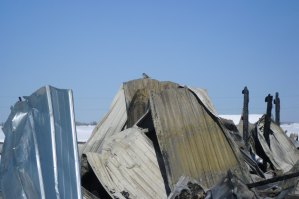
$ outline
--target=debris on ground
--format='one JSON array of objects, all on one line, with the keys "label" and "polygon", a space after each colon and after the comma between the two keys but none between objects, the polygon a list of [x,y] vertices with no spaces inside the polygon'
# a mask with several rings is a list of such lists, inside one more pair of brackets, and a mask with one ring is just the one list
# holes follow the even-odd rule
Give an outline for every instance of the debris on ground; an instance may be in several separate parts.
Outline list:
[{"label": "debris on ground", "polygon": [[[272,95],[266,96],[267,112],[257,123],[250,123],[248,117],[249,90],[246,86],[242,93],[244,97],[244,105],[239,124],[235,125],[232,121],[219,117],[205,89],[185,87],[173,82],[155,80],[144,74],[144,78],[123,83],[112,102],[109,110],[102,120],[96,125],[87,143],[80,143],[80,151],[78,151],[74,136],[75,131],[72,127],[74,120],[72,98],[65,90],[58,90],[47,86],[42,96],[38,91],[22,102],[17,102],[4,128],[6,135],[0,171],[2,193],[5,199],[13,193],[14,198],[24,198],[28,191],[32,193],[30,198],[43,198],[41,193],[50,198],[81,198],[81,189],[84,199],[106,198],[133,199],[138,198],[173,199],[268,198],[286,198],[299,197],[298,170],[299,151],[294,143],[280,127],[280,100],[277,93],[275,99],[276,111],[275,120],[271,119]],[[40,169],[36,162],[37,157],[41,158],[40,164],[49,163]],[[77,177],[80,164],[81,180]],[[21,188],[13,192],[11,187]],[[20,177],[9,179],[8,175]],[[73,195],[61,195],[61,193],[70,194],[71,191]],[[48,183],[45,188],[41,183]],[[38,178],[46,174],[45,178]]]}]

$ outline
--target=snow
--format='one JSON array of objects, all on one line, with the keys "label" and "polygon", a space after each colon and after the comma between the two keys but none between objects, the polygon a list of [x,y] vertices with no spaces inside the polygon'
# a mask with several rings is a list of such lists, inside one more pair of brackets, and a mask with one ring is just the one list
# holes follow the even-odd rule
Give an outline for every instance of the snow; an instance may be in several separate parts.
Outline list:
[{"label": "snow", "polygon": [[82,142],[86,142],[91,135],[92,132],[95,127],[96,126],[90,125],[86,126],[76,126],[77,136],[77,140]]},{"label": "snow", "polygon": [[[219,117],[223,117],[221,118],[232,120],[236,125],[240,123],[239,122],[241,117],[241,115],[219,115]],[[252,124],[257,122],[262,116],[262,114],[249,114],[249,122],[252,123]]]},{"label": "snow", "polygon": [[288,137],[291,133],[295,133],[295,134],[299,135],[299,123],[293,123],[289,124],[281,124],[281,128],[286,131],[287,131],[287,132]]},{"label": "snow", "polygon": [[2,130],[2,126],[0,126],[0,142],[3,142],[5,137],[5,136]]},{"label": "snow", "polygon": [[[95,127],[96,126],[90,125],[86,126],[76,126],[77,134],[77,140],[81,142],[83,142],[87,141],[89,137],[90,137],[92,132]],[[290,135],[290,133],[294,133],[299,135],[299,123],[291,123],[289,124],[282,124],[281,127],[282,129],[287,131],[287,135]],[[220,115],[220,117],[222,117],[226,119],[230,119],[234,121],[235,124],[238,124],[241,116],[239,115]],[[252,123],[254,123],[262,116],[257,114],[251,114],[253,115],[249,115],[249,121]],[[2,126],[0,126],[0,142],[3,142],[5,137],[3,132],[2,130]]]},{"label": "snow", "polygon": [[[298,134],[299,136],[299,123],[290,123],[288,124],[281,124],[281,128],[285,131],[287,131],[287,135],[289,136],[292,133]],[[239,122],[241,117],[241,115],[219,115],[219,117],[221,117],[225,119],[229,119],[233,121],[236,125],[240,123]],[[256,123],[262,116],[262,114],[249,114],[249,122],[252,123]]]}]

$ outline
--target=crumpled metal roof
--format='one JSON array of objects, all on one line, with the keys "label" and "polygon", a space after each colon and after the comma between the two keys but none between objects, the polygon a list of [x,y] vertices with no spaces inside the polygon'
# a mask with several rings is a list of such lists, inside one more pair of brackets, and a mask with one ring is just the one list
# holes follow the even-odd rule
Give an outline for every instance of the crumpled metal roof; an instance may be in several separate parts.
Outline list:
[{"label": "crumpled metal roof", "polygon": [[[117,93],[106,116],[99,122],[88,141],[81,149],[81,180],[79,174],[79,166],[72,93],[70,90],[57,89],[49,86],[41,88],[29,97],[25,97],[25,101],[16,103],[4,127],[4,131],[6,135],[0,167],[0,187],[4,198],[14,198],[18,199],[33,198],[81,198],[88,199],[107,198],[117,198],[121,199],[134,198],[183,198],[189,199],[196,197],[211,199],[227,197],[252,198],[267,196],[279,198],[286,196],[298,196],[299,153],[294,145],[279,126],[271,122],[270,148],[263,135],[264,123],[264,117],[255,125],[252,134],[251,146],[263,161],[263,165],[256,161],[254,152],[244,147],[241,134],[232,122],[221,119],[218,115],[205,90],[201,89],[184,87],[172,82],[162,82],[148,78],[145,74],[143,79],[134,80],[124,83]],[[268,179],[266,172],[272,172],[275,177]],[[266,163],[270,161],[270,168]]]},{"label": "crumpled metal roof", "polygon": [[126,106],[128,109],[134,96],[137,91],[140,90],[144,89],[148,92],[150,92],[151,91],[156,93],[169,88],[175,88],[179,87],[179,85],[175,83],[167,81],[160,81],[153,79],[148,78],[144,78],[142,79],[138,79],[129,81],[124,83],[124,87],[126,103]]},{"label": "crumpled metal roof", "polygon": [[199,88],[192,88],[188,87],[197,97],[209,111],[210,112],[215,116],[218,117],[218,113],[217,112],[208,95],[208,94],[207,90]]},{"label": "crumpled metal roof", "polygon": [[74,116],[72,91],[47,86],[41,88],[23,101],[17,102],[13,108],[9,117],[4,126],[5,140],[2,153],[2,159],[0,167],[1,185],[3,197],[10,199],[23,199],[28,198],[32,199],[43,198],[82,198],[81,192],[79,166],[76,133]]},{"label": "crumpled metal roof", "polygon": [[126,103],[128,116],[127,126],[128,128],[133,126],[140,118],[142,116],[149,110],[149,96],[151,92],[158,93],[165,89],[171,88],[175,88],[179,87],[179,85],[175,83],[171,82],[161,82],[153,79],[149,79],[148,78],[144,79],[140,79],[129,81],[124,83],[124,87]]},{"label": "crumpled metal roof", "polygon": [[[117,95],[107,115],[96,127],[83,152],[83,176],[92,171],[98,180],[99,186],[104,188],[111,197],[150,198],[165,198],[169,191],[169,184],[172,189],[182,175],[187,175],[197,180],[205,186],[210,187],[225,175],[228,169],[232,169],[234,173],[243,176],[245,181],[250,181],[249,176],[245,175],[247,167],[239,159],[241,155],[229,134],[223,128],[218,120],[217,114],[205,90],[201,89],[188,89],[171,82],[162,82],[146,78],[131,81],[124,83]],[[144,120],[143,128],[148,128],[150,140],[142,132],[138,132],[134,126],[139,120]],[[150,144],[149,152],[143,151],[146,158],[140,156],[140,150],[138,146],[145,140]],[[127,160],[141,162],[137,168],[128,166]],[[144,163],[149,161],[153,162],[156,169],[152,170]],[[148,179],[149,175],[159,176],[158,180]],[[157,181],[161,190],[156,187]],[[150,160],[148,154],[153,154]],[[139,173],[135,170],[139,167]]]},{"label": "crumpled metal roof", "polygon": [[83,154],[87,152],[100,152],[101,150],[101,145],[103,144],[103,140],[107,137],[111,136],[115,133],[117,133],[121,131],[125,125],[125,124],[127,120],[127,115],[126,104],[123,86],[121,86],[121,87],[114,98],[112,103],[108,112],[102,120],[97,125],[94,129],[90,138],[83,147],[82,151]]},{"label": "crumpled metal roof", "polygon": [[[205,186],[209,188],[219,181],[225,175],[227,170],[231,169],[236,173],[243,175],[242,166],[237,159],[242,159],[231,145],[225,133],[218,123],[208,113],[203,105],[199,103],[198,99],[186,88],[180,88],[176,89],[168,89],[163,91],[159,94],[152,94],[150,99],[151,111],[157,136],[165,165],[169,184],[172,189],[182,175],[189,176],[197,180]],[[244,176],[245,181],[249,179]]]},{"label": "crumpled metal roof", "polygon": [[221,179],[211,190],[209,190],[205,199],[224,199],[228,198],[247,199],[257,199],[259,198],[256,193],[248,188],[246,184],[241,180],[231,173],[229,169],[226,176]]},{"label": "crumpled metal roof", "polygon": [[270,133],[270,148],[268,145],[263,134],[264,126],[264,117],[262,117],[257,123],[257,132],[258,140],[262,147],[265,153],[268,157],[276,170],[282,172],[280,173],[285,173],[291,170],[296,163],[299,159],[299,152],[296,147],[279,126],[272,121],[270,127],[272,133]]},{"label": "crumpled metal roof", "polygon": [[[253,185],[259,188],[259,195],[264,193],[264,189],[257,181],[262,180],[261,183],[268,183],[264,180],[265,175],[254,158],[251,158],[254,154],[245,149],[242,137],[235,125],[224,120],[219,117],[205,90],[185,87],[171,82],[161,82],[147,78],[127,82],[123,84],[105,118],[98,124],[91,137],[87,143],[83,152],[81,166],[83,186],[89,191],[96,196],[108,198],[162,198],[184,196],[184,188],[192,194],[187,197],[198,193],[208,198],[221,198],[225,196],[237,195],[241,197],[246,196],[254,199],[256,194],[249,190]],[[281,150],[286,153],[291,150],[291,158],[282,156],[280,166],[292,168],[291,172],[299,171],[293,166],[298,155],[292,148],[284,146],[276,146],[276,152],[282,154]],[[282,182],[277,184],[283,189],[284,194],[294,188],[297,178],[287,179],[296,176],[297,172],[285,177],[286,186],[282,186]],[[189,180],[179,180],[187,176],[196,181],[195,186],[205,187],[211,191],[200,189],[196,191],[188,185]],[[287,145],[288,140],[283,135],[277,134],[277,141],[273,145]],[[234,193],[233,190],[243,190],[244,194]],[[271,125],[272,131],[278,131],[275,126]],[[89,186],[89,180],[96,185]],[[275,160],[275,155],[271,154]]]},{"label": "crumpled metal roof", "polygon": [[164,183],[160,171],[155,152],[152,142],[145,136],[144,130],[134,127],[118,133],[106,139],[102,149],[101,153],[90,152],[86,153],[88,161],[99,180],[108,193],[113,197],[117,196],[126,195],[132,198],[166,198],[167,196],[164,187]]}]

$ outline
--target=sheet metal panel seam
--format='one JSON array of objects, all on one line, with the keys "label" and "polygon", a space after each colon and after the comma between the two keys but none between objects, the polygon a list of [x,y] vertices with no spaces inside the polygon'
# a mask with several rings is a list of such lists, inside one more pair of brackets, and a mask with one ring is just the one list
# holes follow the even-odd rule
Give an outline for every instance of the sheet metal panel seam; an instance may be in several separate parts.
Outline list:
[{"label": "sheet metal panel seam", "polygon": [[[241,166],[240,171],[246,176],[244,172],[243,171],[246,167],[245,163],[242,161],[240,161],[240,158],[242,158],[242,154],[241,154],[237,145],[232,141],[233,139],[224,127],[222,123],[219,119],[219,117],[210,111],[201,100],[196,91],[196,89],[189,88],[193,94],[194,94],[197,99],[198,100],[202,103],[207,110],[207,111],[213,119],[214,119],[221,129],[223,131],[224,135],[228,141],[229,144],[231,148],[234,152],[234,156],[235,156],[237,161]],[[252,180],[251,178],[247,178],[248,182],[252,182]],[[208,98],[207,100],[209,100]]]},{"label": "sheet metal panel seam", "polygon": [[53,159],[54,178],[55,184],[55,190],[57,199],[59,199],[60,198],[58,186],[58,178],[57,163],[56,150],[55,133],[55,125],[54,118],[53,113],[54,115],[53,108],[51,94],[50,90],[50,86],[48,85],[47,84],[46,89],[48,104],[50,120],[51,136],[52,147]]},{"label": "sheet metal panel seam", "polygon": [[244,177],[245,178],[241,178],[246,180],[245,183],[249,183],[253,182],[253,179],[247,175],[246,175],[244,170],[247,170],[246,173],[249,173],[248,168],[246,164],[242,159],[243,159],[243,157],[240,151],[240,150],[237,145],[233,140],[233,139],[230,134],[224,127],[224,126],[220,120],[218,119],[217,118],[217,123],[220,127],[224,133],[224,135],[228,141],[229,144],[233,151],[237,161],[241,167],[239,167],[240,169],[240,171]]},{"label": "sheet metal panel seam", "polygon": [[[158,114],[156,110],[157,108],[155,105],[153,98],[154,98],[155,93],[151,91],[150,94],[150,105],[153,110],[151,112],[155,114],[152,118],[153,118],[153,123],[157,125],[155,126],[161,126],[160,121],[161,121]],[[166,163],[163,157],[162,159],[163,163],[167,173],[169,173],[168,174],[166,175],[169,186],[171,186],[171,188],[174,188],[173,184],[175,184],[176,183],[172,182],[172,178],[173,178],[170,166],[169,163]],[[163,150],[162,152],[162,148],[164,148],[162,143],[159,143],[161,150],[162,157],[164,152]],[[161,130],[160,129],[156,129],[156,133],[159,133],[157,132]],[[167,175],[169,174],[171,174],[171,176],[169,175]]]},{"label": "sheet metal panel seam", "polygon": [[80,172],[78,151],[77,140],[77,136],[75,122],[74,110],[73,95],[71,90],[68,91],[69,101],[70,114],[71,122],[72,136],[73,146],[75,150],[74,151],[75,168],[77,185],[78,197],[80,199],[82,198],[81,185],[81,179]]},{"label": "sheet metal panel seam", "polygon": [[32,135],[33,133],[34,147],[36,152],[35,156],[36,154],[36,161],[38,170],[37,173],[38,171],[38,176],[40,183],[39,182],[41,194],[42,199],[46,199],[45,198],[44,181],[42,175],[42,171],[40,161],[39,149],[37,145],[38,145],[38,143],[36,137],[36,132],[35,130],[33,118],[31,114],[29,116],[29,120],[32,130],[33,128],[33,131]]}]

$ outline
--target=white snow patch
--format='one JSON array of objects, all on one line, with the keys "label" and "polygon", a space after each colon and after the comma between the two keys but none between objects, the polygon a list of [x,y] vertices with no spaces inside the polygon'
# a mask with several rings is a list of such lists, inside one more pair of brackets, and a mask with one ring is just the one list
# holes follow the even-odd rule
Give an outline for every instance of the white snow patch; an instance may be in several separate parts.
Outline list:
[{"label": "white snow patch", "polygon": [[[219,117],[223,117],[221,118],[232,120],[236,125],[240,123],[239,122],[241,118],[241,114],[237,115],[219,115]],[[249,114],[249,122],[253,124],[257,122],[263,115],[261,114]]]},{"label": "white snow patch", "polygon": [[291,132],[292,133],[299,135],[299,123],[292,123],[290,124],[281,124],[281,128],[285,131],[287,131],[287,135],[290,136]]},{"label": "white snow patch", "polygon": [[0,142],[4,142],[5,135],[4,134],[3,129],[2,131],[2,126],[0,126]]},{"label": "white snow patch", "polygon": [[76,126],[77,136],[77,140],[82,142],[86,142],[89,138],[90,137],[92,132],[95,127],[94,125],[89,125],[87,126]]},{"label": "white snow patch", "polygon": [[[82,142],[86,142],[89,138],[90,137],[92,132],[95,127],[96,126],[90,125],[86,126],[76,126],[77,134],[77,140]],[[287,132],[288,137],[291,133],[299,134],[299,123],[291,123],[289,124],[282,124],[281,127],[284,131],[288,131]],[[238,124],[240,119],[241,115],[218,115],[221,117],[227,119],[231,119],[236,124]],[[254,114],[253,115],[249,115],[249,120],[251,123],[255,123],[262,115]],[[5,136],[2,130],[2,126],[0,126],[0,142],[4,142],[4,140]]]}]

